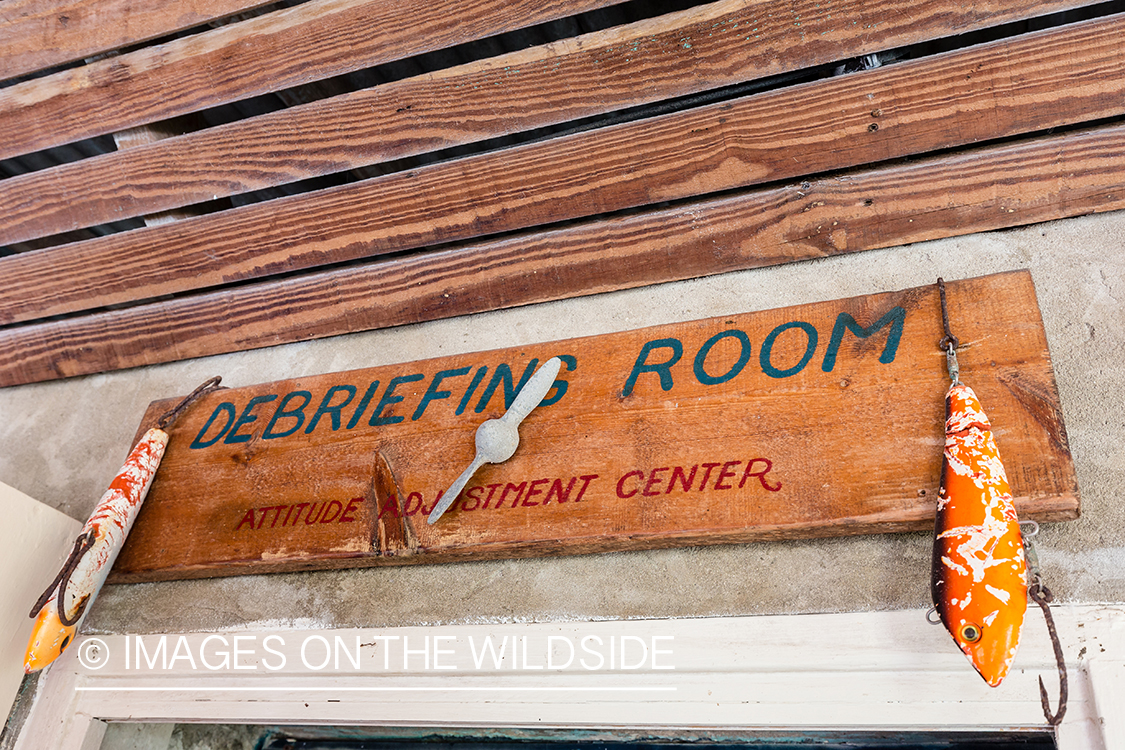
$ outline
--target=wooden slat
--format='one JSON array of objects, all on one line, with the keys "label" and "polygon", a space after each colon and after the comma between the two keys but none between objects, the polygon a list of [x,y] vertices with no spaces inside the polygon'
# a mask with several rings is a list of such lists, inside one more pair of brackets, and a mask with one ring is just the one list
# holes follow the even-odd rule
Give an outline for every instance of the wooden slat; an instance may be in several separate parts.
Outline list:
[{"label": "wooden slat", "polygon": [[[566,554],[924,529],[932,529],[940,473],[946,373],[938,292],[933,283],[925,287],[540,344],[234,388],[211,393],[176,422],[156,479],[112,571],[119,582],[366,565]],[[994,424],[1004,426],[1003,454],[1021,517],[1056,520],[1078,517],[1078,491],[1030,272],[1021,271],[948,283],[949,315],[962,341],[962,378],[976,390]],[[521,425],[518,451],[507,462],[481,467],[438,524],[425,523],[429,510],[472,458],[477,425],[504,412],[509,398],[493,375],[507,366],[516,379],[556,354],[571,358],[552,389],[555,402],[535,409]],[[888,322],[882,334],[843,336],[842,317],[863,327]],[[165,400],[147,410],[151,420],[171,407]],[[638,365],[667,363],[661,375]],[[476,385],[475,372],[493,379]]]},{"label": "wooden slat", "polygon": [[470,5],[424,0],[312,0],[303,4],[162,45],[98,61],[87,66],[0,89],[0,158],[5,158],[186,113],[407,57],[617,3],[622,0],[569,0],[565,3],[547,4],[533,0],[478,0]]},{"label": "wooden slat", "polygon": [[[152,147],[98,157],[0,182],[0,243],[11,243],[154,212],[581,118],[835,61],[879,48],[900,46],[929,39],[945,31],[943,15],[892,19],[870,35],[857,36],[854,26],[836,25],[820,33],[816,44],[801,44],[809,28],[825,21],[816,17],[797,27],[785,13],[762,16],[761,7],[738,0],[724,0],[702,7],[505,55],[168,140]],[[1115,32],[1096,24],[1082,30],[1063,30],[1057,36],[1059,45],[1070,44],[1092,58],[1110,53],[1102,35]],[[882,11],[876,0],[861,0],[848,10],[860,17]],[[1022,56],[1029,46],[1022,43],[1011,51]]]},{"label": "wooden slat", "polygon": [[597,221],[552,232],[265,283],[88,316],[0,330],[0,387],[241,350],[705,275],[1021,225],[1096,212],[1125,209],[1125,126],[1115,126],[945,156],[651,212]]},{"label": "wooden slat", "polygon": [[266,4],[270,0],[151,0],[141,3],[125,0],[6,0],[0,6],[0,80],[16,77],[164,36]]},{"label": "wooden slat", "polygon": [[442,243],[843,168],[1125,113],[1120,89],[1124,68],[1114,33],[1120,35],[1122,18],[1080,27],[1080,32],[1096,27],[1088,56],[1074,50],[1071,31],[1060,44],[1059,31],[1038,35],[1035,56],[1024,55],[1031,41],[1003,42],[781,90],[762,95],[436,165],[355,184],[177,223],[1,259],[0,273],[19,281],[0,289],[0,323],[16,322],[197,289],[431,244]]},{"label": "wooden slat", "polygon": [[[113,139],[119,154],[131,149],[142,148],[183,134],[183,128],[188,126],[198,116],[185,116],[185,117],[137,127],[114,133]],[[200,215],[202,212],[195,207],[182,208],[176,207],[165,211],[147,213],[143,218],[145,225],[150,226],[168,223]]]}]

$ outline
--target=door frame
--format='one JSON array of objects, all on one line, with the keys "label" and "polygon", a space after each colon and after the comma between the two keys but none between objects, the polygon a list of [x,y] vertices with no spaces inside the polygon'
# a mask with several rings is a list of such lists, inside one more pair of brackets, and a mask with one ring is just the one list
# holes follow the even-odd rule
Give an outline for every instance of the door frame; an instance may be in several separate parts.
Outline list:
[{"label": "door frame", "polygon": [[[279,725],[360,725],[376,727],[540,729],[717,733],[884,730],[931,731],[1031,730],[1045,727],[1037,684],[1041,674],[1055,705],[1058,689],[1053,652],[1039,611],[1031,608],[1014,668],[1000,688],[989,688],[973,671],[942,628],[929,626],[922,610],[854,613],[635,620],[504,623],[353,629],[262,627],[207,633],[85,635],[42,675],[15,749],[96,750],[109,722],[244,723]],[[1125,718],[1109,707],[1125,705],[1125,605],[1065,605],[1052,608],[1067,659],[1070,697],[1066,718],[1056,735],[1060,750],[1102,750],[1125,747]],[[498,663],[484,650],[487,640],[514,646]]]}]

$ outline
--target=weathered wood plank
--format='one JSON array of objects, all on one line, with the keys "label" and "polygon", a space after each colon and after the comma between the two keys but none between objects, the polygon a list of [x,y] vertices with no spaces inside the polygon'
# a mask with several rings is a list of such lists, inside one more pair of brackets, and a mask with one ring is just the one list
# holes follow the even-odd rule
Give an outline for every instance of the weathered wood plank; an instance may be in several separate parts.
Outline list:
[{"label": "weathered wood plank", "polygon": [[0,7],[0,80],[16,77],[150,40],[267,4],[270,0],[161,0],[157,2],[136,3],[131,0],[5,0]]},{"label": "weathered wood plank", "polygon": [[[931,528],[938,487],[947,382],[937,290],[928,287],[619,333],[231,389],[211,394],[178,422],[151,491],[114,569],[115,581],[133,581],[329,567],[591,552]],[[949,283],[950,316],[962,341],[962,378],[978,392],[994,424],[1003,426],[1002,451],[1019,508],[1026,516],[1057,520],[1077,517],[1079,497],[1031,276],[1025,271]],[[424,518],[473,455],[476,426],[503,413],[523,380],[551,355],[568,358],[548,397],[520,427],[520,447],[508,462],[482,467],[440,522],[429,526]],[[149,410],[153,419],[168,406],[162,401]]]},{"label": "weathered wood plank", "polygon": [[[455,146],[814,66],[883,47],[902,46],[946,31],[942,15],[895,19],[879,26],[876,35],[856,38],[854,27],[828,24],[827,19],[814,17],[798,27],[786,13],[763,16],[760,4],[723,0],[706,6],[510,54],[163,141],[157,146],[99,157],[0,182],[0,211],[5,217],[0,242],[11,243]],[[1093,68],[1113,53],[1113,34],[1120,35],[1119,21],[1106,21],[1014,43],[1008,54],[1030,68],[1039,46],[1070,47]],[[874,0],[862,0],[848,10],[860,18],[876,12]],[[816,44],[801,44],[811,29],[818,31]]]},{"label": "weathered wood plank", "polygon": [[0,329],[0,387],[190,358],[435,319],[605,291],[1033,223],[1096,212],[1125,209],[1125,125],[966,152],[650,212],[596,221],[555,231],[260,284],[64,320]]},{"label": "weathered wood plank", "polygon": [[337,188],[62,247],[0,259],[0,273],[19,282],[0,287],[0,323],[15,322],[193,290],[421,246],[454,241],[832,170],[1125,113],[1120,85],[1125,69],[1117,44],[1123,18],[1096,24],[1100,64],[1094,67],[1069,44],[1045,44],[1031,59],[1017,54],[1027,42],[1002,42],[668,115],[449,162]]},{"label": "weathered wood plank", "polygon": [[307,3],[157,46],[102,60],[86,66],[0,89],[0,159],[183,114],[411,56],[609,5],[623,0],[569,0],[564,4],[545,4],[531,0],[478,0],[470,5],[429,0],[312,0]]},{"label": "weathered wood plank", "polygon": [[[114,133],[113,139],[119,153],[132,149],[141,148],[184,134],[183,128],[190,122],[188,118],[193,116],[185,117],[137,127]],[[197,216],[202,213],[195,207],[176,208],[146,214],[143,218],[147,226],[159,225]],[[120,190],[122,182],[113,186]]]}]

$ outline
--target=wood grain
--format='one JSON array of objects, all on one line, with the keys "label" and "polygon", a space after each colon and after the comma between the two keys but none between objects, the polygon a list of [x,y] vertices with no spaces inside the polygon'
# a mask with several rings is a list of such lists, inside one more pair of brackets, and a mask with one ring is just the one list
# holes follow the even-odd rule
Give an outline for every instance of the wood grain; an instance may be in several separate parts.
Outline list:
[{"label": "wood grain", "polygon": [[[139,126],[114,133],[112,137],[119,153],[132,149],[141,148],[181,135],[194,116],[187,116],[149,125]],[[159,225],[197,216],[203,213],[196,207],[176,208],[145,214],[143,219],[146,226]]]},{"label": "wood grain", "polygon": [[[156,480],[113,570],[118,582],[332,567],[578,553],[930,528],[939,479],[946,379],[937,288],[929,287],[598,336],[225,390],[210,394],[177,422]],[[1078,516],[1077,488],[1030,273],[1016,272],[949,284],[950,316],[962,341],[962,378],[977,391],[999,433],[1014,497],[1024,517],[1060,520]],[[555,354],[571,358],[547,398],[520,426],[520,445],[513,459],[480,469],[438,524],[425,524],[427,509],[473,456],[473,434],[481,421],[501,415],[514,394],[484,389],[487,379],[508,366],[515,382]],[[835,335],[843,318],[870,328],[867,337]],[[1006,386],[1014,376],[1028,385],[1022,390]],[[480,388],[470,373],[486,368]],[[164,400],[149,410],[154,417],[168,406]],[[663,372],[639,366],[667,362]]]},{"label": "wood grain", "polygon": [[267,346],[736,270],[871,249],[1125,208],[1125,126],[1113,126],[823,178],[650,212],[604,219],[562,229],[308,275],[80,317],[0,329],[0,387]]},{"label": "wood grain", "polygon": [[[854,26],[831,24],[824,11],[796,26],[788,14],[764,15],[760,3],[726,0],[701,7],[517,52],[191,134],[127,153],[114,153],[0,182],[1,242],[15,242],[447,148],[757,79],[931,38],[945,30],[944,19],[922,4],[878,27],[878,34],[857,36]],[[1014,75],[1035,65],[1040,46],[1081,50],[1080,58],[1067,60],[1074,68],[1085,62],[1097,70],[1108,56],[1105,77],[1112,78],[1115,68],[1113,36],[1120,33],[1119,22],[1107,21],[1030,38],[1007,47]],[[862,19],[883,12],[883,5],[864,0],[849,11]],[[816,44],[801,43],[816,31]]]},{"label": "wood grain", "polygon": [[0,50],[4,51],[0,65],[0,80],[16,77],[164,36],[266,4],[269,0],[163,0],[138,3],[128,0],[6,0],[0,7]]},{"label": "wood grain", "polygon": [[1039,36],[1034,58],[1013,55],[1013,43],[1005,42],[784,89],[775,92],[449,162],[332,189],[52,249],[0,259],[0,273],[20,281],[0,288],[0,323],[11,323],[200,289],[418,247],[461,240],[818,173],[1125,113],[1120,84],[1125,68],[1117,44],[1122,17],[1096,26],[1098,65],[1049,34]]},{"label": "wood grain", "polygon": [[425,0],[312,0],[306,3],[188,37],[0,89],[0,159],[111,132],[407,57],[613,4],[622,0],[569,0],[564,4],[545,4],[531,0],[479,0],[471,5]]}]

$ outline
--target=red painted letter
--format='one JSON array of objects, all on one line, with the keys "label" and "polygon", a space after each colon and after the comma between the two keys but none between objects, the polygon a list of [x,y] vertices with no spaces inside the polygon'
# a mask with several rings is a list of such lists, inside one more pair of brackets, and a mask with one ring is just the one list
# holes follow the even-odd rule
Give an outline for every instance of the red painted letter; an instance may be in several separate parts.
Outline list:
[{"label": "red painted letter", "polygon": [[351,514],[357,511],[356,505],[365,501],[365,497],[356,497],[351,499],[340,518],[338,522],[345,523],[354,522],[356,519]]},{"label": "red painted letter", "polygon": [[548,492],[547,497],[542,504],[545,505],[551,501],[552,497],[556,497],[558,503],[564,503],[568,501],[570,493],[574,485],[576,478],[572,476],[564,492],[561,479],[554,479],[551,487]]},{"label": "red painted letter", "polygon": [[[772,468],[772,462],[765,458],[753,458],[748,464],[739,485],[741,489],[750,476],[757,476],[761,484],[766,490],[775,492],[780,490],[782,485],[779,481],[776,486],[771,486],[766,480],[765,476]],[[761,462],[765,464],[765,468],[757,472],[751,471],[757,462]]]},{"label": "red painted letter", "polygon": [[248,524],[252,530],[254,529],[255,517],[253,508],[247,510],[247,512],[237,526],[236,531],[242,528],[243,524]]},{"label": "red painted letter", "polygon": [[737,473],[731,467],[738,465],[742,461],[731,461],[723,464],[719,475],[716,479],[714,489],[719,490],[733,489],[732,485],[727,484],[723,484],[723,480],[732,477]]},{"label": "red painted letter", "polygon": [[670,471],[669,467],[663,467],[652,470],[652,472],[641,494],[645,496],[655,496],[661,494],[659,491],[650,492],[649,490],[661,480],[658,475],[662,472]]},{"label": "red painted letter", "polygon": [[552,481],[545,477],[544,479],[535,480],[531,482],[523,499],[521,505],[530,507],[539,505],[539,502],[528,502],[533,496],[542,494],[542,491],[537,488],[537,486]]},{"label": "red painted letter", "polygon": [[591,481],[600,477],[598,475],[583,475],[578,478],[584,481],[576,497],[574,502],[578,502],[581,501]]},{"label": "red painted letter", "polygon": [[626,499],[631,497],[638,493],[636,489],[626,494],[624,490],[624,484],[627,479],[632,476],[635,476],[641,479],[644,479],[644,473],[640,471],[631,471],[622,476],[617,483],[617,495],[619,498]]}]

